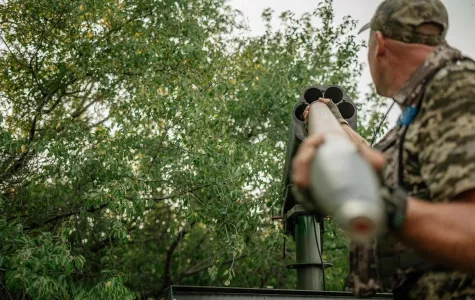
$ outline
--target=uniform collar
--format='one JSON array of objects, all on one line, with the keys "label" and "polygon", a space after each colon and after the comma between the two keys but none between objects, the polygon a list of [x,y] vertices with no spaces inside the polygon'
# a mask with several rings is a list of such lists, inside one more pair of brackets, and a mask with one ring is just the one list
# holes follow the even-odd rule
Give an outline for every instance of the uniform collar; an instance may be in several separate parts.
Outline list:
[{"label": "uniform collar", "polygon": [[448,44],[444,43],[436,47],[434,50],[410,77],[410,78],[393,98],[395,102],[396,102],[403,107],[412,106],[424,88],[424,82],[442,66],[451,61],[464,58],[458,50],[451,48]]}]

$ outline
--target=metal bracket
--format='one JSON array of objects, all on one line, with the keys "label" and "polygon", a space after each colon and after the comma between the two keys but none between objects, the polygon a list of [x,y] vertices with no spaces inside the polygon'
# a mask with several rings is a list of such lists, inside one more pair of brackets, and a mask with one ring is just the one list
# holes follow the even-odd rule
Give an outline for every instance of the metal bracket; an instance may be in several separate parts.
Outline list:
[{"label": "metal bracket", "polygon": [[313,266],[322,267],[322,265],[325,269],[328,267],[332,267],[333,265],[332,263],[324,262],[323,261],[323,266],[322,264],[318,262],[313,262],[315,263],[309,262],[311,263],[299,263],[288,265],[285,267],[288,269],[297,269],[301,267]]}]

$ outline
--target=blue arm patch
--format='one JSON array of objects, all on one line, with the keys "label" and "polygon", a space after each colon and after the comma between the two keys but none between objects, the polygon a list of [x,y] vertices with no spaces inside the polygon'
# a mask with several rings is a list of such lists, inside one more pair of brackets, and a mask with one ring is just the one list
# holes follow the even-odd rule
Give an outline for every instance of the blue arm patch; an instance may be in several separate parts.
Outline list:
[{"label": "blue arm patch", "polygon": [[400,117],[398,121],[398,125],[407,126],[411,124],[416,116],[418,111],[417,107],[408,107],[404,108]]}]

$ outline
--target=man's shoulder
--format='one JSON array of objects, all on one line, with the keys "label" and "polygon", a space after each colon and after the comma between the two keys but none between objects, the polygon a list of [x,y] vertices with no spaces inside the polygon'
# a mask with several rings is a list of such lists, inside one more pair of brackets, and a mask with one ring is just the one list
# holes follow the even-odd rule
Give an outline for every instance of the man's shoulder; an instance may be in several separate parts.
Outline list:
[{"label": "man's shoulder", "polygon": [[[475,104],[475,62],[471,60],[465,60],[449,65],[442,68],[430,79],[425,88],[423,103],[423,107],[426,111],[437,110],[447,110],[453,113],[457,110],[463,110],[465,105],[471,105]],[[455,108],[456,104],[460,104],[456,110]]]},{"label": "man's shoulder", "polygon": [[468,61],[461,61],[460,63],[452,64],[441,69],[433,78],[429,84],[424,97],[414,136],[417,143],[417,160],[420,166],[420,173],[428,187],[433,201],[447,201],[447,199],[454,199],[461,193],[475,188],[475,164],[473,151],[475,142],[475,63]]},{"label": "man's shoulder", "polygon": [[461,89],[472,88],[472,90],[475,86],[475,61],[468,59],[452,64],[450,64],[440,69],[432,78],[428,83],[427,88],[427,92],[436,91],[445,91],[449,90],[453,88],[463,88]]}]

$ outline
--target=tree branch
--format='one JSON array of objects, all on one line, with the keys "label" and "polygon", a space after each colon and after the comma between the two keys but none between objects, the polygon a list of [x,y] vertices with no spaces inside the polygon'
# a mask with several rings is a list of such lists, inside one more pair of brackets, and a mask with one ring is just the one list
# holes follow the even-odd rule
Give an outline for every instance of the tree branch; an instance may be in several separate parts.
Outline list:
[{"label": "tree branch", "polygon": [[[11,50],[9,45],[4,38],[0,35],[0,39],[1,39],[3,44],[4,44],[8,51],[12,56],[17,63],[22,66],[25,66],[25,64],[20,61],[12,50]],[[16,50],[23,56],[23,53],[17,49]],[[3,29],[2,31],[4,32]]]},{"label": "tree branch", "polygon": [[64,11],[62,11],[57,21],[47,31],[46,26],[45,26],[37,44],[34,55],[30,58],[29,67],[34,81],[38,87],[43,97],[46,97],[46,93],[43,86],[42,86],[37,77],[35,69],[33,66],[33,61],[35,62],[35,66],[37,70],[38,68],[38,54],[39,52],[44,39],[48,36],[51,31],[61,22],[62,18],[64,15]]},{"label": "tree branch", "polygon": [[[48,99],[47,101],[43,101],[39,108],[37,109],[38,113],[42,112],[48,114],[54,111],[54,109],[58,106],[66,92],[68,86],[74,83],[77,79],[73,76],[70,80],[63,84],[61,84],[48,95]],[[56,94],[56,93],[61,90],[61,92],[58,96],[58,98],[55,102],[50,109],[45,110],[41,111],[44,106],[46,105],[49,100],[53,98],[54,94]]]},{"label": "tree branch", "polygon": [[109,120],[111,116],[110,114],[102,120],[89,126],[89,130],[91,128],[94,128],[104,123],[108,120]]},{"label": "tree branch", "polygon": [[[166,260],[164,270],[164,280],[163,285],[164,287],[168,286],[172,283],[171,274],[171,264],[173,255],[175,250],[184,237],[189,233],[189,229],[188,231],[186,227],[180,231],[178,235],[172,243],[169,248],[167,252]],[[194,221],[189,225],[190,231],[195,224],[196,224],[196,221]]]},{"label": "tree branch", "polygon": [[45,110],[41,111],[46,114],[48,114],[54,111],[54,109],[58,106],[62,99],[62,97],[64,94],[63,92],[62,95],[58,97],[59,98],[55,101],[50,109]]},{"label": "tree branch", "polygon": [[188,194],[191,194],[198,200],[194,192],[210,187],[215,186],[222,184],[226,184],[228,180],[229,181],[239,177],[241,176],[234,176],[224,180],[221,182],[212,183],[192,188],[193,189],[183,191],[179,193],[162,197],[149,199],[157,202],[174,198]]},{"label": "tree branch", "polygon": [[216,185],[217,184],[208,184],[206,185],[205,185],[193,188],[189,190],[185,191],[175,194],[163,197],[157,198],[153,198],[152,200],[157,202],[171,199],[188,194],[189,194],[202,189]]},{"label": "tree branch", "polygon": [[[188,271],[182,272],[181,276],[184,277],[191,276],[198,273],[208,269],[209,268],[213,266],[212,262],[207,265],[202,267],[198,267],[196,266],[192,268]],[[248,256],[247,255],[243,255],[233,259],[229,259],[223,262],[225,264],[231,263],[244,258]]]},{"label": "tree branch", "polygon": [[30,129],[28,141],[28,145],[32,142],[35,136],[37,120],[38,116],[38,114],[36,114],[33,119],[32,122],[31,128]]},{"label": "tree branch", "polygon": [[98,96],[95,100],[93,100],[85,106],[81,108],[79,108],[74,112],[71,115],[72,118],[76,118],[80,116],[85,112],[86,112],[89,107],[98,102],[98,101],[102,99]]},{"label": "tree branch", "polygon": [[[41,227],[50,223],[56,222],[68,217],[81,213],[81,211],[77,211],[75,212],[71,212],[62,214],[48,219],[38,224],[36,224],[26,229],[29,230],[33,230]],[[86,211],[86,212],[91,213],[93,213],[101,210],[108,207],[109,203],[110,202],[101,204],[98,208],[91,208],[87,210]]]},{"label": "tree branch", "polygon": [[206,231],[202,238],[200,240],[196,245],[191,252],[191,254],[195,253],[203,244],[206,238],[209,236],[210,232],[208,231]]},{"label": "tree branch", "polygon": [[[32,121],[30,129],[28,138],[27,145],[30,145],[33,141],[35,137],[37,121],[42,112],[42,109],[47,103],[59,90],[63,90],[63,94],[68,86],[73,83],[77,80],[73,75],[70,80],[63,84],[60,84],[41,100],[41,102],[36,109],[36,113]],[[27,150],[26,152],[22,153],[18,159],[11,165],[5,169],[4,174],[2,174],[0,178],[2,181],[6,180],[20,170],[25,164],[28,158],[32,156],[32,152]],[[56,104],[57,105],[62,98],[62,95],[58,95],[59,98]],[[50,111],[54,110],[54,106]],[[11,160],[15,160],[14,156]]]},{"label": "tree branch", "polygon": [[36,54],[33,60],[33,58],[30,61],[29,67],[34,81],[38,87],[43,97],[47,96],[46,95],[44,88],[39,81],[38,76],[37,78],[36,72],[33,66],[33,61],[34,59],[36,67],[38,64],[37,60],[38,56]]}]

